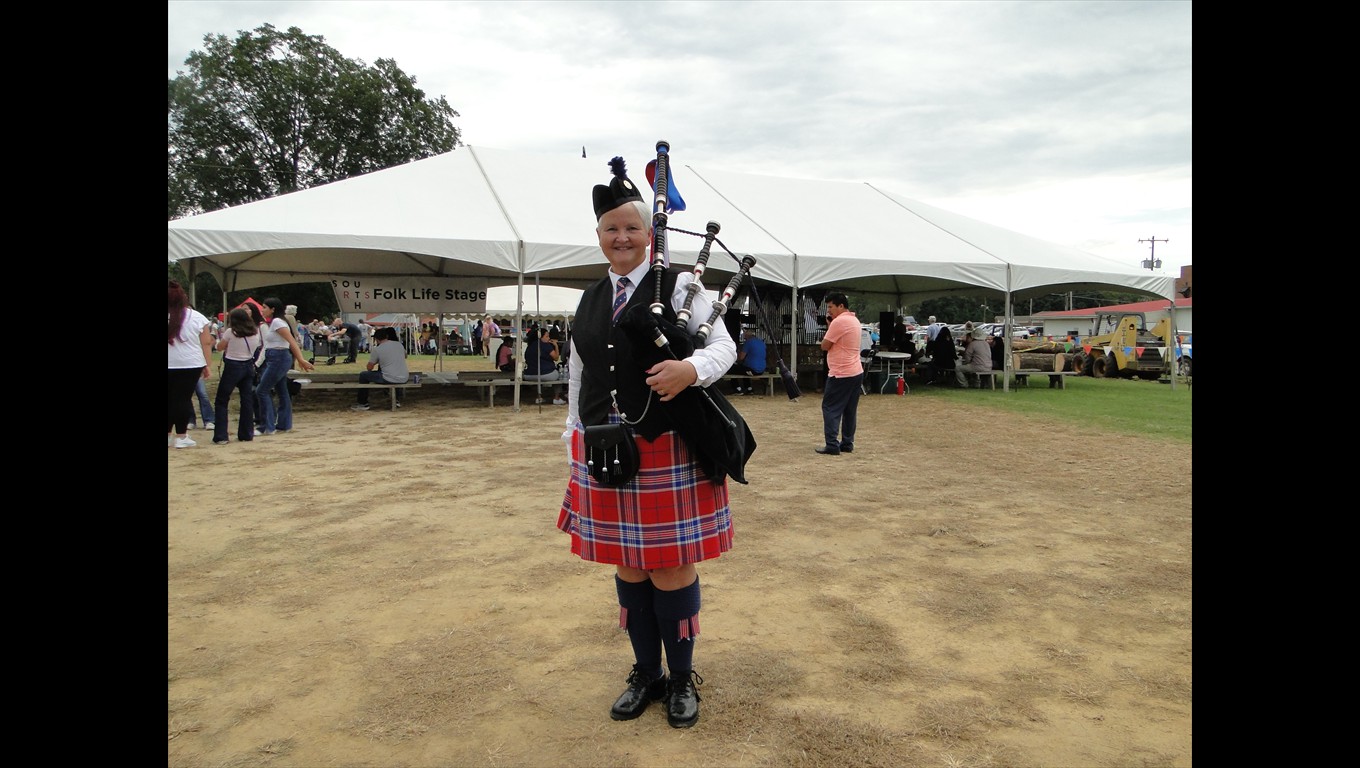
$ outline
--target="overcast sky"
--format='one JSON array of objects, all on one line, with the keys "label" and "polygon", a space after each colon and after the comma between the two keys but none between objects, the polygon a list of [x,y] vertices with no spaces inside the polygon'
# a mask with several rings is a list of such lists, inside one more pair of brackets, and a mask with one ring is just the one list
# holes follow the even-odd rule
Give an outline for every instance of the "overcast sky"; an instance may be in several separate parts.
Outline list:
[{"label": "overcast sky", "polygon": [[655,143],[666,139],[674,164],[776,176],[862,182],[948,210],[1137,266],[1154,252],[1169,275],[1191,263],[1191,2],[1178,0],[1132,2],[1068,0],[810,1],[635,2],[631,0],[448,2],[430,0],[168,1],[168,77],[173,78],[208,34],[235,35],[267,23],[322,37],[343,56],[367,63],[390,58],[431,98],[446,97],[465,144],[511,150],[579,154],[583,145],[607,177],[607,159],[620,154],[636,169],[655,156]]}]

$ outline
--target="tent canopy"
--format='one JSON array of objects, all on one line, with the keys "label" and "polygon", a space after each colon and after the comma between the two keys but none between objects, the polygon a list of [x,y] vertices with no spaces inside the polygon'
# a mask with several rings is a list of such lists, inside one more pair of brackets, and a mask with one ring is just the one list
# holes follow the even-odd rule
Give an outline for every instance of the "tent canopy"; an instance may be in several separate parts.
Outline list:
[{"label": "tent canopy", "polygon": [[[590,188],[608,179],[606,163],[601,160],[470,147],[286,195],[169,222],[169,255],[191,273],[210,272],[227,291],[281,283],[323,281],[332,276],[485,276],[493,285],[524,282],[581,288],[601,278],[605,267],[591,222]],[[1015,299],[1062,290],[1106,289],[1172,298],[1174,279],[961,216],[861,183],[780,178],[676,164],[672,155],[671,178],[687,202],[687,211],[671,214],[668,225],[702,235],[709,220],[721,225],[704,282],[718,290],[735,271],[735,257],[751,254],[757,261],[753,277],[795,289],[824,285],[848,291],[893,295],[899,305],[938,295],[1010,292]],[[672,231],[667,238],[673,264],[693,265],[704,240]],[[627,157],[630,178],[645,182],[644,167],[650,156]],[[525,309],[532,307],[525,284]]]}]

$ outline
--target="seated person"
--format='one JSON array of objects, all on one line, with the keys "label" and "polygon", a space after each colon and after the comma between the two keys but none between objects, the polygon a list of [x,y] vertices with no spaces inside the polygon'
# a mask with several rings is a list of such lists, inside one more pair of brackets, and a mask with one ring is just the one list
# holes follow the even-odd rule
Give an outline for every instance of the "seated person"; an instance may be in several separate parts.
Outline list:
[{"label": "seated person", "polygon": [[457,327],[451,327],[447,333],[445,341],[446,354],[461,354],[464,343],[463,337]]},{"label": "seated person", "polygon": [[904,322],[899,321],[895,326],[889,351],[903,353],[912,353],[916,351],[915,345],[910,333],[907,329]]},{"label": "seated person", "polygon": [[992,363],[992,370],[1000,371],[1005,369],[1004,350],[1004,343],[1002,339],[995,335],[988,335],[986,339],[991,351]]},{"label": "seated person", "polygon": [[[370,359],[366,365],[366,370],[358,374],[360,383],[376,383],[396,386],[407,383],[409,375],[405,349],[400,342],[395,328],[391,327],[379,328],[375,336],[375,345],[370,353]],[[370,409],[368,401],[369,389],[358,389],[357,394],[357,403],[350,408],[357,411],[366,411]],[[403,390],[399,388],[397,392],[397,403],[399,408],[403,397]]]},{"label": "seated person", "polygon": [[944,380],[945,372],[950,372],[954,370],[957,355],[951,332],[944,323],[930,326],[930,331],[934,333],[927,342],[926,353],[930,358],[930,362],[926,365],[926,379],[928,385]]},{"label": "seated person", "polygon": [[497,350],[496,357],[497,370],[508,373],[513,373],[515,369],[515,360],[513,344],[513,338],[507,335],[500,336],[501,344]]},{"label": "seated person", "polygon": [[979,330],[970,330],[966,337],[967,341],[962,357],[956,365],[955,372],[956,383],[961,387],[968,387],[981,388],[981,380],[967,375],[969,373],[977,373],[990,372],[992,368],[992,361],[991,348],[985,340],[983,332]]},{"label": "seated person", "polygon": [[[552,329],[547,326],[531,328],[530,337],[525,349],[525,365],[523,380],[536,382],[553,381],[567,381],[568,373],[557,366],[561,356],[559,342],[552,337]],[[566,405],[565,386],[555,386],[553,390],[553,405]]]},{"label": "seated person", "polygon": [[[766,369],[767,348],[759,329],[752,328],[745,332],[745,339],[738,351],[737,361],[729,373],[736,375],[759,375],[764,373]],[[748,378],[739,378],[735,380],[736,386],[735,391],[736,395],[753,394],[753,380]]]}]

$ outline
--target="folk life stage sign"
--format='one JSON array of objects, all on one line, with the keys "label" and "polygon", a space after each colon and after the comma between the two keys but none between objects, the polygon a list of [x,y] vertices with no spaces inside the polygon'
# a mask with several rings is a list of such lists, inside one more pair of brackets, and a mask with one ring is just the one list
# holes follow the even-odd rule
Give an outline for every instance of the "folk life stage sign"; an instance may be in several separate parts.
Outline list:
[{"label": "folk life stage sign", "polygon": [[401,313],[454,315],[459,314],[478,315],[486,313],[488,282],[486,278],[431,277],[400,276],[396,277],[346,276],[331,275],[330,280],[339,308],[346,313]]}]

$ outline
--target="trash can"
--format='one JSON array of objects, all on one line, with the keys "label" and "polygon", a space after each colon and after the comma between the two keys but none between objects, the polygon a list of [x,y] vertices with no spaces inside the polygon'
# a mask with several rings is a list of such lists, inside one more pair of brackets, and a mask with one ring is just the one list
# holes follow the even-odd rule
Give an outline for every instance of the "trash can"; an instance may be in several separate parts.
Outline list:
[{"label": "trash can", "polygon": [[884,383],[885,372],[880,370],[874,370],[872,371],[867,371],[865,375],[865,389],[871,394],[879,393]]}]

